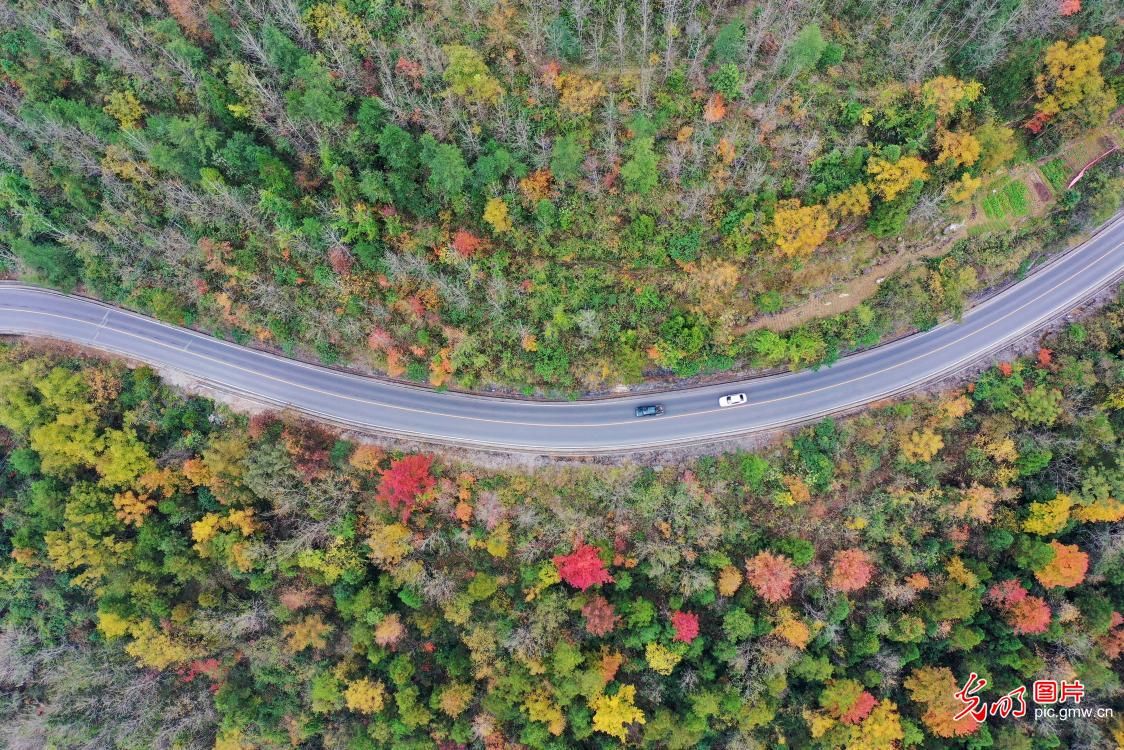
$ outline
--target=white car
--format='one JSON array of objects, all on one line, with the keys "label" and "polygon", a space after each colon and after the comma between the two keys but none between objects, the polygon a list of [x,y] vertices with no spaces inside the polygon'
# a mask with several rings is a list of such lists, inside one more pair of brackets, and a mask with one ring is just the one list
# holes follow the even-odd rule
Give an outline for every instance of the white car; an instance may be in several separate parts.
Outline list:
[{"label": "white car", "polygon": [[720,397],[719,402],[719,407],[726,407],[744,404],[747,402],[747,396],[744,392],[742,393],[731,394]]}]

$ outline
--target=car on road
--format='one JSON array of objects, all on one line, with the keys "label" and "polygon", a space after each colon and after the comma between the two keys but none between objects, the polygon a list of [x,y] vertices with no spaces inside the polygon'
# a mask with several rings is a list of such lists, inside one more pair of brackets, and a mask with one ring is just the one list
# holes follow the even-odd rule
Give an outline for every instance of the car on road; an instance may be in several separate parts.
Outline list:
[{"label": "car on road", "polygon": [[747,402],[747,395],[744,393],[728,394],[719,398],[719,407],[726,407],[744,404]]},{"label": "car on road", "polygon": [[643,417],[659,415],[664,413],[664,406],[661,404],[650,404],[636,407],[635,412],[635,417]]}]

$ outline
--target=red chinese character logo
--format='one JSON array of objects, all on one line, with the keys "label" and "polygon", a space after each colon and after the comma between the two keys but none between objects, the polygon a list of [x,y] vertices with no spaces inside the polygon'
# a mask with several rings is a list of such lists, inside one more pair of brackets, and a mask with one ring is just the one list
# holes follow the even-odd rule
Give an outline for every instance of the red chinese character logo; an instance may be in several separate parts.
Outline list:
[{"label": "red chinese character logo", "polygon": [[972,672],[967,682],[954,696],[966,705],[954,717],[955,722],[970,714],[978,722],[982,722],[988,714],[988,706],[976,694],[987,685],[987,680],[979,677],[976,673]]},{"label": "red chinese character logo", "polygon": [[1084,688],[1081,681],[1077,680],[1072,682],[1062,681],[1058,702],[1063,703],[1072,698],[1075,704],[1079,704],[1084,695]]},{"label": "red chinese character logo", "polygon": [[1009,715],[1017,718],[1021,718],[1025,716],[1027,711],[1027,707],[1025,699],[1026,688],[1025,685],[1017,688],[1000,697],[997,701],[993,702],[990,708],[990,715],[994,716],[998,715],[1006,719]]},{"label": "red chinese character logo", "polygon": [[1050,704],[1058,702],[1058,695],[1059,693],[1058,682],[1054,680],[1037,680],[1033,683],[1032,690],[1033,699],[1036,703],[1043,704]]}]

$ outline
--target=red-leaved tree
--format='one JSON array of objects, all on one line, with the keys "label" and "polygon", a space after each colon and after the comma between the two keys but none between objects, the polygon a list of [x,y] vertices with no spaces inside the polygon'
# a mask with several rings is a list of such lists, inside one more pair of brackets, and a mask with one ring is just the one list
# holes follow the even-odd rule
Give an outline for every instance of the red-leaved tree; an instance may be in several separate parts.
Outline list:
[{"label": "red-leaved tree", "polygon": [[853,725],[861,723],[870,713],[877,703],[876,698],[869,692],[863,691],[853,705],[845,712],[840,717],[840,721],[845,724],[849,724]]},{"label": "red-leaved tree", "polygon": [[677,611],[672,613],[671,618],[671,623],[675,633],[673,637],[674,640],[685,643],[690,643],[699,635],[699,622],[698,617],[695,613]]},{"label": "red-leaved tree", "polygon": [[1042,598],[1029,595],[1027,590],[1016,580],[1012,579],[993,585],[987,595],[988,600],[996,604],[1006,621],[1016,634],[1035,634],[1044,632],[1049,626],[1052,615],[1049,606]]},{"label": "red-leaved tree", "polygon": [[792,582],[796,573],[795,567],[788,557],[763,551],[746,561],[746,578],[757,594],[770,603],[777,603],[790,597]]},{"label": "red-leaved tree", "polygon": [[435,486],[435,478],[429,473],[433,461],[429,456],[414,454],[392,462],[391,466],[383,473],[377,496],[379,500],[385,503],[394,511],[402,510],[403,523],[407,521],[416,504],[419,497],[429,492]]},{"label": "red-leaved tree", "polygon": [[605,568],[604,564],[600,558],[598,548],[588,544],[583,544],[575,548],[571,554],[555,556],[552,560],[562,580],[574,587],[583,591],[594,585],[612,582],[613,578]]},{"label": "red-leaved tree", "polygon": [[829,584],[831,588],[845,592],[857,591],[865,587],[870,581],[874,572],[874,566],[867,553],[860,549],[837,550],[832,559],[832,569]]},{"label": "red-leaved tree", "polygon": [[598,595],[589,600],[581,609],[582,614],[585,619],[585,629],[590,635],[603,636],[611,632],[620,618],[616,614],[612,604],[602,596]]},{"label": "red-leaved tree", "polygon": [[1057,587],[1069,588],[1078,585],[1084,580],[1089,564],[1089,556],[1076,545],[1065,545],[1055,540],[1050,543],[1055,551],[1054,559],[1043,567],[1035,571],[1035,575],[1039,582],[1046,588]]},{"label": "red-leaved tree", "polygon": [[464,258],[473,257],[483,244],[483,240],[466,230],[460,229],[455,234],[451,244],[454,250]]}]

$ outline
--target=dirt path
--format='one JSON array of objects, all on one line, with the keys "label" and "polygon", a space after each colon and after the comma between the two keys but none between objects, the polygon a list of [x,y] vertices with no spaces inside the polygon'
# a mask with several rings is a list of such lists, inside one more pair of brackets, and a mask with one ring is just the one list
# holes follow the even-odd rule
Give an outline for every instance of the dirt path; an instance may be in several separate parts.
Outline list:
[{"label": "dirt path", "polygon": [[[885,279],[907,267],[911,262],[940,255],[948,250],[954,242],[967,236],[974,229],[990,222],[979,208],[978,199],[973,201],[970,209],[950,222],[956,229],[921,246],[903,247],[896,253],[868,267],[857,276],[840,282],[775,315],[763,316],[738,329],[740,333],[759,328],[782,332],[795,328],[812,320],[849,311],[871,297]],[[1072,177],[1092,158],[1101,153],[1121,137],[1121,128],[1110,125],[1091,133],[1065,150],[1063,157]],[[1021,164],[1009,171],[1008,176],[1027,185],[1030,199],[1030,216],[1040,216],[1047,212],[1056,198],[1038,167],[1051,159],[1045,159],[1038,163]]]}]

